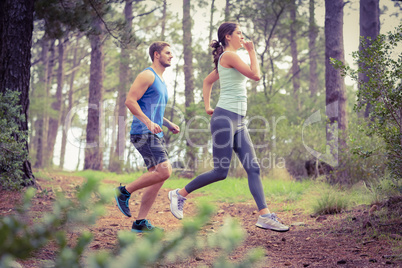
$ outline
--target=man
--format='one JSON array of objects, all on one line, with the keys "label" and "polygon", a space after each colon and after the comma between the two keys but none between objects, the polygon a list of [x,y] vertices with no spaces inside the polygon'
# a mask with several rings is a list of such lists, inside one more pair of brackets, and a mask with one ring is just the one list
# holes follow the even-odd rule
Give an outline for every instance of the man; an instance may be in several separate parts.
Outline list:
[{"label": "man", "polygon": [[175,134],[181,132],[179,127],[163,117],[168,99],[167,88],[162,76],[166,68],[170,66],[173,57],[169,43],[159,41],[153,43],[148,50],[152,61],[152,65],[144,70],[137,76],[128,93],[125,104],[133,115],[133,120],[130,133],[131,135],[131,141],[135,147],[142,156],[147,167],[148,171],[126,186],[120,186],[116,188],[115,197],[118,206],[121,212],[126,216],[131,217],[131,213],[129,207],[129,200],[132,193],[141,189],[146,188],[143,194],[140,208],[137,219],[133,222],[132,231],[141,233],[155,230],[155,227],[146,218],[148,213],[154,202],[159,191],[165,180],[171,176],[172,169],[165,146],[162,129],[162,124]]}]

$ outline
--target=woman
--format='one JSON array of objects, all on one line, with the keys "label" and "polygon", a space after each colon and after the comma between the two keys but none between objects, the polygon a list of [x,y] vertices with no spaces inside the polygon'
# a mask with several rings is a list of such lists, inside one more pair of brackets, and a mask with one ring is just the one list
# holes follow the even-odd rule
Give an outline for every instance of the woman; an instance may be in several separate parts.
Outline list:
[{"label": "woman", "polygon": [[[226,22],[218,28],[218,40],[212,41],[211,45],[213,52],[215,68],[204,80],[203,87],[204,102],[206,113],[212,116],[210,123],[213,143],[213,149],[214,169],[200,175],[194,179],[183,188],[174,190],[169,192],[170,206],[172,214],[179,219],[183,219],[183,206],[187,195],[197,189],[226,178],[228,173],[233,149],[236,152],[248,175],[249,187],[259,210],[259,215],[256,227],[278,231],[288,231],[289,227],[282,224],[274,213],[270,213],[266,203],[260,176],[260,169],[248,131],[244,121],[247,109],[247,100],[246,83],[247,77],[256,81],[260,80],[260,71],[253,43],[245,40],[238,23]],[[211,108],[210,103],[211,90],[213,85],[219,78],[221,88],[219,100],[216,109]],[[241,46],[246,49],[250,58],[250,66],[243,62],[236,52]]]}]

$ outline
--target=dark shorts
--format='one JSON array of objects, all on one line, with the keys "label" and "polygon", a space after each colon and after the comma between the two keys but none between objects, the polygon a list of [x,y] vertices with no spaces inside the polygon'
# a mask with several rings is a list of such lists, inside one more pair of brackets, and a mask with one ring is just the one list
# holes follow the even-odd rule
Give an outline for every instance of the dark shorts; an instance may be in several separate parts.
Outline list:
[{"label": "dark shorts", "polygon": [[148,169],[166,161],[168,161],[168,154],[165,146],[165,142],[164,138],[160,138],[154,134],[149,133],[147,134],[132,134],[130,139],[134,146],[136,148],[143,158],[147,169]]}]

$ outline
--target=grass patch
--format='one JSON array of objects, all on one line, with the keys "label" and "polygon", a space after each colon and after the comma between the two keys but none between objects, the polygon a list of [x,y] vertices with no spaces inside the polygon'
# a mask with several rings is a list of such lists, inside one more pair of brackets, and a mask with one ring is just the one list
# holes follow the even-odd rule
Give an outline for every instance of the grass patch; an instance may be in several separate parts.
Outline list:
[{"label": "grass patch", "polygon": [[334,214],[339,213],[344,210],[349,206],[350,200],[342,194],[338,192],[330,190],[322,194],[317,200],[314,206],[313,205],[313,210],[314,214]]},{"label": "grass patch", "polygon": [[35,178],[39,178],[43,179],[47,181],[50,181],[54,178],[52,178],[50,173],[48,171],[44,170],[41,170],[33,173],[35,177]]},{"label": "grass patch", "polygon": [[[329,214],[338,213],[350,206],[361,204],[370,204],[373,199],[377,199],[377,193],[368,190],[367,184],[361,183],[347,189],[341,189],[336,186],[332,186],[323,181],[318,180],[314,181],[309,180],[299,181],[295,181],[281,178],[281,179],[264,178],[262,181],[266,198],[268,202],[277,203],[284,203],[284,210],[291,210],[299,208],[306,210],[308,213],[323,214]],[[206,202],[217,202],[238,203],[254,201],[249,189],[247,178],[229,178],[206,186],[194,192],[194,194],[203,194],[191,197],[201,203]],[[110,184],[102,183],[103,180],[116,181],[116,186],[120,184],[126,185],[141,176],[143,172],[138,172],[127,174],[118,174],[110,172],[105,172],[88,170],[64,174],[66,175],[79,176],[87,179],[92,178],[101,182],[101,188],[110,188]],[[182,188],[192,180],[190,179],[178,178],[173,175],[164,183],[163,188],[171,189]],[[385,188],[384,185],[380,188]]]},{"label": "grass patch", "polygon": [[[229,178],[206,186],[194,192],[195,193],[202,193],[202,196],[194,197],[201,202],[220,202],[235,203],[252,201],[253,198],[250,192],[247,179],[243,178]],[[308,189],[309,189],[312,182],[310,181],[297,182],[289,180],[273,179],[264,179],[262,182],[264,188],[264,192],[267,199],[274,202],[293,202],[299,200]],[[92,178],[96,179],[97,181],[108,180],[116,181],[117,186],[120,182],[123,185],[130,183],[143,174],[143,172],[139,172],[127,174],[118,174],[114,173],[88,170],[70,173],[70,175],[83,177],[87,179]],[[182,188],[191,181],[190,179],[178,178],[174,176],[165,181],[163,188],[171,189]]]},{"label": "grass patch", "polygon": [[[227,179],[206,186],[194,192],[195,193],[201,193],[205,195],[196,198],[200,201],[236,203],[243,202],[247,202],[253,199],[248,186],[248,180],[243,178],[241,179],[228,177]],[[303,194],[310,186],[311,182],[307,181],[303,182],[287,181],[270,179],[266,179],[262,181],[266,198],[278,202],[298,201]],[[165,182],[163,187],[173,189],[178,188],[182,188],[191,181],[187,179],[170,179]]]}]

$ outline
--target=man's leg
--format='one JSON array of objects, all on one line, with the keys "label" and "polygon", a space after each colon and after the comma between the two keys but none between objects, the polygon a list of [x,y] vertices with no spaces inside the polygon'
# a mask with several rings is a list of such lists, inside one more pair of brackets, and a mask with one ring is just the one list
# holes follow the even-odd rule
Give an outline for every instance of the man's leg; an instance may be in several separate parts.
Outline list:
[{"label": "man's leg", "polygon": [[149,184],[142,180],[150,179],[148,180],[153,181],[157,181],[156,177],[157,178],[169,178],[172,170],[171,166],[168,160],[162,163],[150,168],[146,176],[140,176],[141,180],[138,184],[131,183],[132,188],[137,190],[145,187],[145,191],[143,194],[141,203],[137,219],[133,222],[132,231],[139,233],[153,231],[156,227],[151,224],[149,220],[146,219],[149,212],[157,196],[157,195],[165,180],[160,181],[153,184],[149,186],[144,186]]},{"label": "man's leg", "polygon": [[[150,168],[147,173],[145,173],[142,175],[136,180],[132,182],[126,186],[126,190],[130,193],[131,193],[140,189],[148,187],[157,184],[162,183],[171,176],[172,169],[171,165],[169,161],[165,161],[155,166]],[[158,191],[161,188],[159,187]]]},{"label": "man's leg", "polygon": [[[148,186],[143,194],[141,203],[137,219],[146,219],[147,215],[153,204],[157,196],[157,195],[165,180],[162,181],[149,186]],[[167,172],[166,176],[170,177],[171,171],[172,173],[172,168],[168,160],[154,167],[150,168],[148,173],[155,174],[153,175],[163,177],[163,175],[157,173],[159,172],[163,173]],[[140,186],[145,184],[141,181],[139,184],[133,186]],[[132,182],[129,186],[131,186]],[[152,176],[151,179],[152,181]]]},{"label": "man's leg", "polygon": [[146,219],[149,212],[154,202],[155,201],[159,191],[163,184],[163,182],[152,185],[146,188],[144,193],[143,193],[140,207],[137,219]]}]

